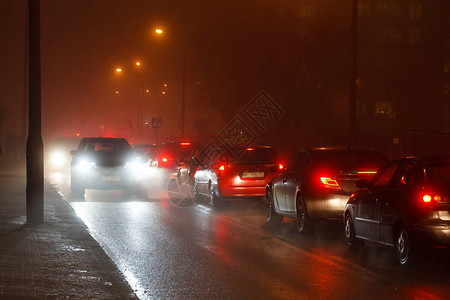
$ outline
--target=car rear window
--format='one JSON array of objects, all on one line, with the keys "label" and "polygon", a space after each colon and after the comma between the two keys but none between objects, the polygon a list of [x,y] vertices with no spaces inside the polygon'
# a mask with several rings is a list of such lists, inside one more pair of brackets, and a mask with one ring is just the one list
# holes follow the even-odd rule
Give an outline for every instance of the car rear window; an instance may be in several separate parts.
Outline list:
[{"label": "car rear window", "polygon": [[234,162],[241,162],[264,163],[275,163],[276,161],[276,156],[274,151],[273,148],[267,147],[262,148],[256,147],[249,147],[242,152],[240,156],[232,158],[231,161]]},{"label": "car rear window", "polygon": [[444,188],[449,191],[450,187],[450,163],[446,162],[447,163],[432,163],[428,164],[426,168],[427,170],[427,174],[431,181],[435,184],[442,188]]},{"label": "car rear window", "polygon": [[383,155],[375,151],[352,151],[344,150],[340,151],[336,150],[331,151],[327,151],[317,151],[312,153],[313,162],[318,165],[325,166],[336,169],[345,169],[364,168],[373,169],[377,170],[386,164],[387,160]]},{"label": "car rear window", "polygon": [[176,144],[172,144],[174,145],[165,145],[161,147],[158,151],[159,155],[167,156],[171,156],[174,160],[179,161],[184,159],[187,158],[190,153],[192,149],[192,148],[188,146],[184,146]]}]

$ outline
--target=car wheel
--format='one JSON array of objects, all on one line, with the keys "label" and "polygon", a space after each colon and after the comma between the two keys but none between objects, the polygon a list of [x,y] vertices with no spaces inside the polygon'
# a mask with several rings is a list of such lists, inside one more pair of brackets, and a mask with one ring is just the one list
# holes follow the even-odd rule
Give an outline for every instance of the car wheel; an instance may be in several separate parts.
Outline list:
[{"label": "car wheel", "polygon": [[395,241],[395,249],[399,263],[402,265],[410,264],[412,254],[411,247],[411,243],[410,236],[405,226],[403,224],[398,231]]},{"label": "car wheel", "polygon": [[306,207],[303,198],[299,195],[297,200],[296,207],[297,207],[296,214],[296,223],[297,229],[299,233],[309,233],[313,231],[313,226],[314,226],[313,222],[310,218],[307,213]]},{"label": "car wheel", "polygon": [[77,177],[72,175],[71,178],[71,192],[73,197],[76,198],[84,198],[85,190],[85,189],[80,181]]},{"label": "car wheel", "polygon": [[212,184],[210,182],[209,187],[209,204],[211,208],[216,207],[218,206],[219,198],[216,193]]},{"label": "car wheel", "polygon": [[269,224],[276,224],[281,222],[283,218],[283,217],[278,214],[274,211],[273,205],[273,201],[272,192],[271,192],[268,190],[267,190],[264,199],[265,197],[265,207],[266,219]]},{"label": "car wheel", "polygon": [[354,225],[350,214],[348,213],[345,218],[345,233],[346,243],[349,249],[353,249],[354,250],[358,249],[363,245],[362,241],[361,241],[356,238]]}]

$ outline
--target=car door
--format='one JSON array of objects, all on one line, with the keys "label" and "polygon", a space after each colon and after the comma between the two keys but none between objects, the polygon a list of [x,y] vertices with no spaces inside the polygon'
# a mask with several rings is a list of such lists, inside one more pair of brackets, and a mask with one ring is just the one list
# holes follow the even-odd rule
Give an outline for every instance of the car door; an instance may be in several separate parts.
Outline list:
[{"label": "car door", "polygon": [[274,178],[273,190],[274,200],[278,205],[280,211],[287,212],[289,211],[289,206],[286,200],[286,184],[291,177],[292,177],[295,172],[295,166],[299,157],[299,152],[295,152],[291,157],[286,164],[285,172]]},{"label": "car door", "polygon": [[409,159],[407,159],[402,162],[394,176],[390,186],[381,196],[379,205],[380,227],[380,242],[389,245],[394,245],[393,234],[393,228],[395,220],[401,216],[400,212],[408,210],[407,206],[409,202],[404,200],[415,198],[413,196],[415,189],[424,176],[423,168],[417,165],[416,161]]},{"label": "car door", "polygon": [[297,193],[300,187],[302,176],[301,176],[307,167],[311,165],[311,159],[309,153],[306,151],[300,151],[297,159],[293,168],[294,170],[288,174],[285,179],[284,186],[286,206],[288,211],[292,213],[296,212],[296,207]]},{"label": "car door", "polygon": [[380,170],[371,181],[366,193],[360,197],[356,216],[355,217],[355,229],[356,235],[372,241],[379,242],[380,240],[380,215],[379,211],[380,207],[380,200],[383,196],[391,187],[392,179],[398,168],[401,161],[395,161],[390,163]]}]

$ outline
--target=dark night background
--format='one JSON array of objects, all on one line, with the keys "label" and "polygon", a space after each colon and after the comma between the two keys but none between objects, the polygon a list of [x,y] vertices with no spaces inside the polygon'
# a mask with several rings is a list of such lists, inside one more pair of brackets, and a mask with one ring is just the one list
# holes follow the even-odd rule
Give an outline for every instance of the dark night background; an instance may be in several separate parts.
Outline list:
[{"label": "dark night background", "polygon": [[[122,135],[133,141],[154,138],[152,129],[144,128],[145,137],[136,138],[137,101],[139,88],[143,90],[143,119],[148,122],[153,117],[163,117],[163,127],[158,134],[165,139],[176,139],[180,132],[180,104],[183,44],[186,55],[186,130],[188,138],[195,139],[215,135],[234,117],[240,114],[247,103],[261,90],[265,90],[286,112],[282,118],[272,121],[259,141],[275,145],[284,156],[299,147],[346,145],[347,141],[351,54],[351,1],[334,0],[232,1],[183,1],[41,0],[42,105],[44,143],[57,136],[90,135]],[[450,2],[446,0],[417,1],[401,0],[394,1],[360,0],[358,4],[357,144],[363,146],[377,147],[391,157],[408,154],[448,152],[450,127]],[[13,157],[24,152],[23,123],[26,17],[26,1],[0,0],[0,136],[4,157]],[[159,25],[168,31],[164,36],[156,36],[153,31]],[[140,71],[133,65],[136,60],[142,63]],[[120,75],[114,71],[117,67],[124,69]]]}]

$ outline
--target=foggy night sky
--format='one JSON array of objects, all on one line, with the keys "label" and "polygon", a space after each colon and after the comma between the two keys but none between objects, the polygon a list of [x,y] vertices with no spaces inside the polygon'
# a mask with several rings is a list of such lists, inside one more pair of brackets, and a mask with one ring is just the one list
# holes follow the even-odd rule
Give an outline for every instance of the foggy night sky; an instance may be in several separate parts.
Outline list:
[{"label": "foggy night sky", "polygon": [[[186,130],[190,136],[215,135],[261,90],[266,90],[285,111],[283,118],[271,124],[263,141],[288,149],[300,146],[335,145],[345,140],[348,128],[351,46],[351,1],[329,0],[316,1],[302,0],[159,1],[139,0],[41,0],[41,46],[43,139],[59,135],[71,135],[79,131],[83,135],[97,135],[98,126],[131,126],[136,124],[138,89],[151,90],[143,98],[143,116],[145,122],[154,117],[163,117],[163,128],[159,133],[169,137],[179,135],[183,46],[186,54]],[[389,26],[401,26],[399,43],[393,47],[390,40],[380,40],[379,33],[390,32],[378,18],[379,9],[374,5],[372,23],[360,26],[358,66],[359,82],[357,99],[360,129],[380,131],[375,134],[383,139],[385,130],[435,130],[440,132],[450,128],[442,94],[443,54],[434,55],[443,49],[448,31],[444,10],[424,6],[423,40],[411,48],[408,41],[408,1],[400,1],[405,12],[400,19],[390,19]],[[24,83],[25,0],[0,0],[0,104],[6,108],[6,120],[2,131],[3,139],[10,133],[17,134],[21,132]],[[377,112],[377,106],[384,101],[393,105],[389,110],[396,114],[393,118]],[[369,133],[364,143],[368,146],[380,145]],[[154,29],[161,25],[168,33],[159,37],[154,34]],[[392,147],[392,137],[385,138],[383,148]],[[133,65],[137,59],[143,64],[138,74]],[[120,66],[124,71],[119,76],[114,70]],[[443,0],[435,0],[443,7],[449,7]],[[393,152],[399,153],[394,145]]]},{"label": "foggy night sky", "polygon": [[[143,62],[141,79],[152,91],[159,92],[159,84],[169,82],[170,95],[165,101],[171,101],[175,107],[174,118],[171,125],[177,130],[179,115],[178,105],[180,96],[181,54],[180,42],[172,37],[157,38],[153,33],[155,27],[161,25],[182,35],[186,44],[188,85],[201,79],[198,70],[201,51],[209,52],[208,47],[216,47],[216,52],[242,52],[241,61],[234,60],[238,68],[245,68],[244,64],[265,47],[273,42],[265,36],[274,33],[258,31],[258,22],[266,23],[270,27],[270,18],[263,19],[252,14],[260,8],[265,9],[268,17],[274,7],[269,1],[232,1],[225,4],[213,1],[136,1],[87,0],[81,1],[41,0],[41,48],[43,133],[44,137],[55,129],[60,130],[68,122],[72,127],[95,120],[102,124],[116,120],[122,122],[125,118],[135,121],[136,109],[132,102],[137,98],[137,80],[127,72],[118,77],[113,70],[118,66],[129,69],[136,59]],[[26,1],[0,0],[1,77],[2,103],[8,111],[4,132],[13,131],[20,132],[23,95],[25,18]],[[252,79],[244,83],[252,74],[238,78],[249,90],[240,92],[244,94],[243,98],[250,100],[260,88],[249,86]],[[121,92],[121,97],[114,97],[114,92],[117,88]],[[206,46],[198,52],[202,42]],[[170,125],[169,119],[164,123]]]}]

